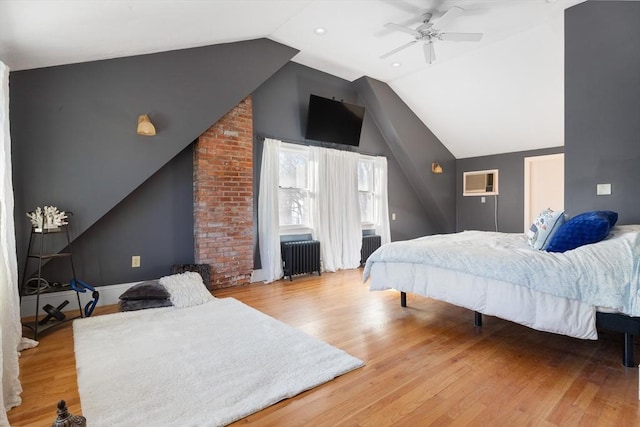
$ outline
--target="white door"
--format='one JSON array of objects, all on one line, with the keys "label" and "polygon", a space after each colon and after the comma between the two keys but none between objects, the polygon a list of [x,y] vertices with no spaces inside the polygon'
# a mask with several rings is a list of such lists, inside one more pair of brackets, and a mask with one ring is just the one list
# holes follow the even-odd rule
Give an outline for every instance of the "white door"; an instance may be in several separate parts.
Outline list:
[{"label": "white door", "polygon": [[555,211],[560,211],[564,210],[564,153],[557,154],[531,157],[526,157],[524,167],[525,172],[524,181],[524,231],[527,232],[536,216],[544,209],[549,208]]}]

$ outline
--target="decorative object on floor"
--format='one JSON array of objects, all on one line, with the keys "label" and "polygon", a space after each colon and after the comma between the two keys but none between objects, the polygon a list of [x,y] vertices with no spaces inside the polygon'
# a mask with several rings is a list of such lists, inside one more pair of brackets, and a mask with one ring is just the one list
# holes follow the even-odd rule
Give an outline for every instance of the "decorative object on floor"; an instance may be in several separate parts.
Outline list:
[{"label": "decorative object on floor", "polygon": [[144,114],[139,116],[138,121],[137,130],[137,134],[145,136],[152,136],[156,135],[156,131],[154,125],[152,124],[148,115]]},{"label": "decorative object on floor", "polygon": [[57,210],[59,208],[52,206],[44,206],[44,208],[38,207],[33,211],[26,214],[30,219],[33,227],[41,231],[46,230],[56,229],[63,225],[68,225],[67,219],[68,219],[66,212]]},{"label": "decorative object on floor", "polygon": [[53,422],[52,427],[86,427],[86,418],[82,416],[76,416],[69,413],[66,404],[65,400],[59,400],[57,407],[57,419]]},{"label": "decorative object on floor", "polygon": [[232,298],[223,298],[188,308],[180,309],[172,307],[112,314],[76,320],[73,325],[79,392],[83,413],[91,422],[91,427],[127,425],[185,425],[212,426],[225,425],[254,413],[275,403],[317,386],[363,365],[362,361],[330,345],[266,315]]}]

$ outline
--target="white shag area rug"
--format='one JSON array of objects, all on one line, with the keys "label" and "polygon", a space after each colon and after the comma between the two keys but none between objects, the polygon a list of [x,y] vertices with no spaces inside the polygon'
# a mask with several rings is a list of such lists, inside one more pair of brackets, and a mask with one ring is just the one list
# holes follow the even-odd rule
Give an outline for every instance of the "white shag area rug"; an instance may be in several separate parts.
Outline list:
[{"label": "white shag area rug", "polygon": [[362,366],[363,362],[347,353],[264,314],[232,298],[216,299],[201,305],[180,309],[173,307],[119,313],[75,320],[73,324],[75,353],[82,412],[90,426],[218,426],[228,424],[278,402],[324,383],[340,375]]}]

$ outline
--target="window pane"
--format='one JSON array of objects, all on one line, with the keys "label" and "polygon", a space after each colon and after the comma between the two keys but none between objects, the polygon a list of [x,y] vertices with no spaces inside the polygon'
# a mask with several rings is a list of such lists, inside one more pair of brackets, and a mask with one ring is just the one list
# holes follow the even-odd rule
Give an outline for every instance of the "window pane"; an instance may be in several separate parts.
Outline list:
[{"label": "window pane", "polygon": [[280,225],[308,225],[308,194],[306,190],[288,189],[279,189],[279,211]]},{"label": "window pane", "polygon": [[374,223],[374,200],[373,193],[365,192],[360,192],[359,194],[361,217],[361,222],[366,223]]},{"label": "window pane", "polygon": [[287,188],[300,188],[307,189],[307,155],[304,153],[300,153],[281,151],[280,155],[279,180],[280,187]]},{"label": "window pane", "polygon": [[360,191],[374,191],[373,184],[374,180],[374,176],[373,172],[374,170],[374,166],[373,162],[367,161],[358,161],[358,186]]}]

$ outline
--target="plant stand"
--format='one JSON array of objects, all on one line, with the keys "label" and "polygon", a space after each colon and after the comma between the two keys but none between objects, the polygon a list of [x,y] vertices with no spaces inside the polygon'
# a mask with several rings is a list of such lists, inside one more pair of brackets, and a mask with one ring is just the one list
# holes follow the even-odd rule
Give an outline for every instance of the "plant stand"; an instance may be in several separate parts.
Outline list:
[{"label": "plant stand", "polygon": [[[27,280],[27,269],[31,262],[37,261],[37,275],[32,277],[37,281],[36,296],[36,309],[35,320],[30,322],[23,322],[23,327],[30,329],[33,333],[33,339],[37,341],[38,335],[53,327],[57,326],[63,323],[83,316],[82,306],[78,292],[76,294],[80,316],[67,318],[61,313],[61,309],[66,305],[66,302],[55,308],[47,304],[43,309],[47,310],[47,314],[40,320],[40,295],[48,291],[41,289],[42,275],[42,267],[45,260],[57,258],[68,258],[70,264],[72,275],[72,279],[76,280],[76,275],[72,256],[68,225],[64,225],[59,227],[51,229],[44,229],[32,227],[27,251],[27,255],[23,272],[23,277],[19,293],[21,301],[25,295]],[[45,240],[50,240],[57,235],[66,237],[67,247],[67,251],[58,253],[49,253],[45,252]]]}]

